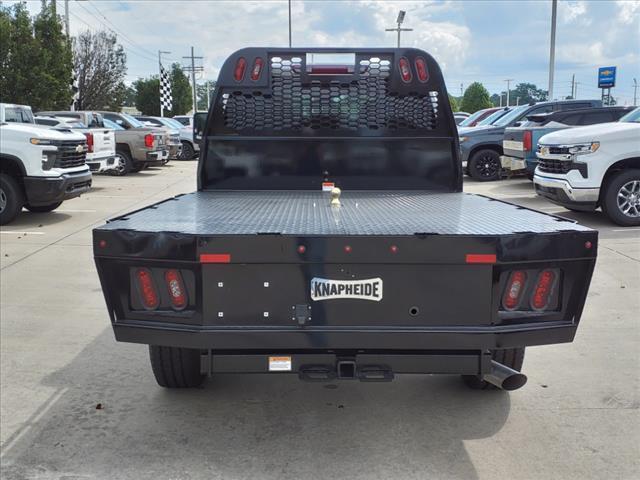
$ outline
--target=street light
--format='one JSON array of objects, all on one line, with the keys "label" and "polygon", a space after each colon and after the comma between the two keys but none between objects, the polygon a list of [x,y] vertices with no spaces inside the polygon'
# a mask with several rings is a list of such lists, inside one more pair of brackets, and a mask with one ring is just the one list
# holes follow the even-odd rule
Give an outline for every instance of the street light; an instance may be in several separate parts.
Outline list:
[{"label": "street light", "polygon": [[401,10],[400,10],[397,17],[396,24],[397,22],[397,27],[395,28],[388,28],[384,30],[387,31],[396,31],[397,33],[397,46],[399,49],[400,45],[400,40],[401,32],[404,31],[413,31],[413,29],[407,28],[401,28],[401,26],[404,20],[406,13],[405,11]]}]

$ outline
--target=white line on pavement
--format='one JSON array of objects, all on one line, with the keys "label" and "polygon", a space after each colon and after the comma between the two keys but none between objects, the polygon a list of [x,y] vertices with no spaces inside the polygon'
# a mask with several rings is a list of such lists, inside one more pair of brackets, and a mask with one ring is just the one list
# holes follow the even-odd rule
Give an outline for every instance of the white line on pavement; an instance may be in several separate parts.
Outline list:
[{"label": "white line on pavement", "polygon": [[1,234],[9,234],[28,235],[43,235],[46,233],[45,232],[25,231],[7,231],[1,230],[3,231],[0,231]]}]

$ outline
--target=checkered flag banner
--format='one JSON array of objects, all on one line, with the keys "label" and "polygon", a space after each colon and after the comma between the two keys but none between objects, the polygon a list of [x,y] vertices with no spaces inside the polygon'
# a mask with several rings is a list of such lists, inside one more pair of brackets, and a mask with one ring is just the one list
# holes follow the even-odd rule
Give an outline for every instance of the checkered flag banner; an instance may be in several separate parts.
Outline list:
[{"label": "checkered flag banner", "polygon": [[161,105],[164,110],[172,110],[172,95],[171,84],[168,72],[164,68],[160,63],[160,101]]}]

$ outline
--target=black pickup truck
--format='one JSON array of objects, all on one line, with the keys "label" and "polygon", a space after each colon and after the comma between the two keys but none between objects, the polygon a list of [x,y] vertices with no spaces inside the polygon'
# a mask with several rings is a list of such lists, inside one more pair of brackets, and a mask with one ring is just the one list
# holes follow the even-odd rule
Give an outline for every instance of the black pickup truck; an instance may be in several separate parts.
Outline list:
[{"label": "black pickup truck", "polygon": [[206,376],[227,373],[295,373],[304,380],[358,379],[364,381],[389,381],[397,374],[460,374],[471,388],[519,389],[527,380],[520,372],[526,346],[571,342],[576,333],[596,259],[597,232],[565,219],[485,197],[464,193],[457,132],[440,68],[430,55],[418,49],[313,49],[247,48],[234,53],[223,65],[203,132],[196,192],[172,198],[117,218],[94,230],[95,258],[116,340],[149,345],[152,369],[159,384],[165,387],[198,387]]}]

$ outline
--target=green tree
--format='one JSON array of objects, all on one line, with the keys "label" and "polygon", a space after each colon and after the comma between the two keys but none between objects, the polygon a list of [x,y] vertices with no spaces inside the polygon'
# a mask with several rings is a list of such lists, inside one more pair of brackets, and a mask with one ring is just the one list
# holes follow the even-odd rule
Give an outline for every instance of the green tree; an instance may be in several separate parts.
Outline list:
[{"label": "green tree", "polygon": [[74,67],[78,82],[79,96],[76,107],[77,109],[120,110],[125,96],[124,78],[126,73],[126,55],[122,46],[118,44],[116,35],[103,31],[98,32],[84,31],[74,40]]},{"label": "green tree", "polygon": [[213,97],[213,92],[215,88],[216,82],[215,80],[209,80],[197,85],[198,111],[207,111],[209,108],[209,102]]},{"label": "green tree", "polygon": [[452,111],[454,112],[459,111],[458,103],[457,99],[450,94],[448,94],[449,101],[451,108]]},{"label": "green tree", "polygon": [[165,116],[181,115],[185,114],[192,110],[192,89],[187,77],[178,63],[173,63],[170,78],[171,78],[172,96],[172,110],[169,112],[165,112]]},{"label": "green tree", "polygon": [[146,79],[139,79],[134,82],[133,87],[135,90],[135,106],[143,115],[156,116],[160,116],[160,105],[159,84],[159,80],[158,76],[154,76]]},{"label": "green tree", "polygon": [[486,89],[480,82],[474,82],[465,90],[460,107],[463,112],[473,113],[479,110],[492,107],[493,105],[491,101],[489,92]]},{"label": "green tree", "polygon": [[517,101],[520,105],[525,104],[548,100],[548,90],[539,89],[535,84],[529,83],[518,83],[514,89],[510,91],[510,103],[515,104]]}]

